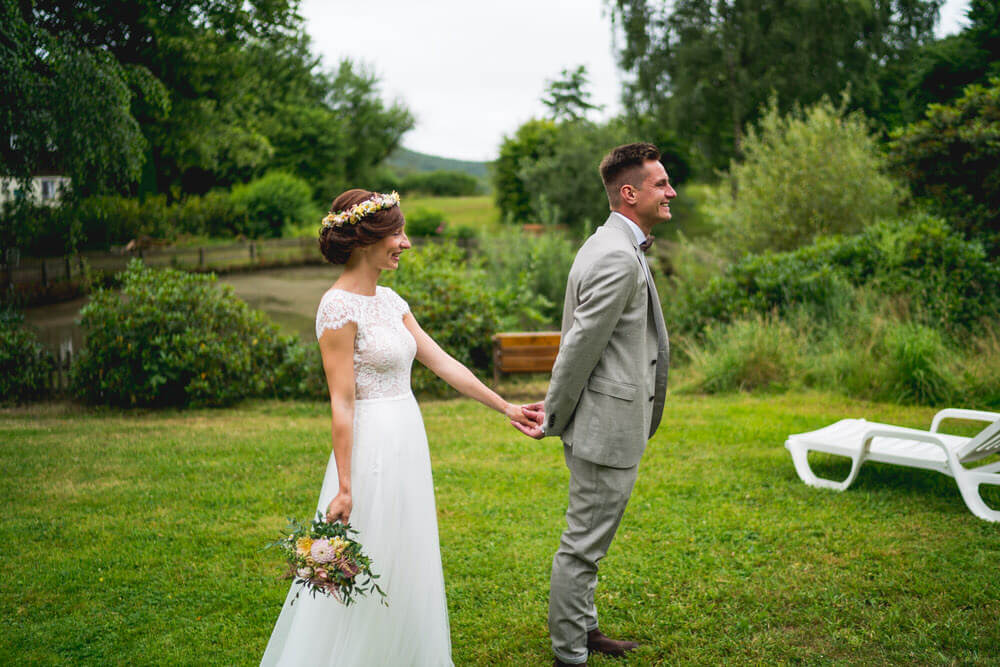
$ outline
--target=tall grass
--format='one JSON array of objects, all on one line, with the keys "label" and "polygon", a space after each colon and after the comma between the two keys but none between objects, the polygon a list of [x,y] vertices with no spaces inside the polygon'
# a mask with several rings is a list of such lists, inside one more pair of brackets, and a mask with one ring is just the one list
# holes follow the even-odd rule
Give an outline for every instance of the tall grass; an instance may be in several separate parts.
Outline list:
[{"label": "tall grass", "polygon": [[864,290],[856,290],[852,298],[841,301],[827,317],[819,318],[808,308],[798,308],[782,317],[754,315],[709,328],[702,336],[681,337],[677,342],[675,361],[686,370],[683,392],[716,392],[813,388],[838,392],[856,398],[922,405],[959,404],[965,406],[1000,407],[1000,326],[984,321],[974,336],[964,339],[950,338],[933,329],[912,320],[904,302],[882,298]]}]

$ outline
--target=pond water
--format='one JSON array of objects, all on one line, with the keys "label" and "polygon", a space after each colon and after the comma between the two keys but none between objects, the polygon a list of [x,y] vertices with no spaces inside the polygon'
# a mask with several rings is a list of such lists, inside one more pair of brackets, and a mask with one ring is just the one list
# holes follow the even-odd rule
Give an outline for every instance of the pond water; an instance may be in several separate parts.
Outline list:
[{"label": "pond water", "polygon": [[[235,292],[252,307],[265,311],[285,332],[298,334],[305,342],[315,340],[314,325],[316,312],[321,296],[339,276],[341,269],[331,265],[282,268],[243,273],[235,273],[219,276],[219,283],[232,286]],[[71,301],[25,309],[25,322],[38,333],[40,341],[60,357],[74,353],[80,349],[82,342],[82,332],[78,324],[79,311],[89,300],[87,296]]]}]

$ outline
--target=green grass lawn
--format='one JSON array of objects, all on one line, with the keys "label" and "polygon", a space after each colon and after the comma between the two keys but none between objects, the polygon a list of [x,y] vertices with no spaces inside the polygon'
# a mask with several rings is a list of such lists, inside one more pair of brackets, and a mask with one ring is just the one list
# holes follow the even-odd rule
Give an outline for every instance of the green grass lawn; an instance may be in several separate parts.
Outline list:
[{"label": "green grass lawn", "polygon": [[484,231],[489,232],[498,231],[500,227],[499,210],[496,206],[492,195],[482,195],[478,196],[454,197],[442,197],[410,196],[404,197],[401,203],[404,214],[421,207],[436,210],[444,213],[447,224],[452,228],[465,226],[473,228],[480,232]]},{"label": "green grass lawn", "polygon": [[[926,428],[934,410],[857,402],[830,394],[795,393],[779,396],[670,396],[662,425],[647,451],[627,514],[603,567],[597,594],[603,630],[644,643],[624,664],[918,663],[995,664],[1000,656],[1000,594],[995,580],[1000,554],[1000,526],[979,520],[966,509],[952,479],[936,473],[869,463],[846,494],[812,489],[799,482],[783,444],[785,437],[848,415]],[[287,514],[306,517],[314,506],[329,452],[328,407],[322,403],[250,402],[231,409],[124,413],[53,404],[0,411],[0,486],[4,502],[0,658],[1,664],[257,664],[287,590],[275,552],[259,549],[284,527]],[[558,440],[531,441],[513,433],[499,416],[467,400],[423,402],[433,462],[456,665],[545,665],[550,659],[545,625],[548,572],[562,526],[568,480]],[[829,475],[847,470],[841,465],[823,464]],[[622,664],[596,657],[592,665]]]}]

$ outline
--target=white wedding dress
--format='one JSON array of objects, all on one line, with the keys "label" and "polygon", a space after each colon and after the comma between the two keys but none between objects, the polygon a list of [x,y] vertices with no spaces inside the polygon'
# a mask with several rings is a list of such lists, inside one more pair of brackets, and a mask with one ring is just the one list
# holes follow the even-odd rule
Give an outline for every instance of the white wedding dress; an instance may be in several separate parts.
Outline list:
[{"label": "white wedding dress", "polygon": [[[316,322],[317,338],[327,329],[338,329],[350,321],[358,325],[354,356],[356,394],[351,469],[353,508],[349,523],[360,532],[356,537],[371,557],[373,570],[382,577],[377,581],[387,594],[388,607],[381,605],[378,594],[360,599],[348,608],[332,598],[303,593],[295,600],[298,585],[292,585],[262,659],[261,665],[372,667],[439,666],[453,664],[429,453],[423,421],[410,387],[410,371],[417,345],[402,321],[409,309],[405,301],[389,288],[378,286],[373,297],[333,289],[321,299]],[[331,453],[317,507],[323,513],[339,488],[336,461]]]}]

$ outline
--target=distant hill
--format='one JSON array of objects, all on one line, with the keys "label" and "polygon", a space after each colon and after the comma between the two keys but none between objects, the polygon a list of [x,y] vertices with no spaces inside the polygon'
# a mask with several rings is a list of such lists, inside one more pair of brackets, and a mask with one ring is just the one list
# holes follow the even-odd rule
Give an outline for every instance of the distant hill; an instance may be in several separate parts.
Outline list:
[{"label": "distant hill", "polygon": [[488,175],[486,162],[465,161],[429,155],[410,150],[400,147],[387,158],[385,164],[401,175],[414,172],[421,172],[443,170],[465,172],[485,182]]}]

